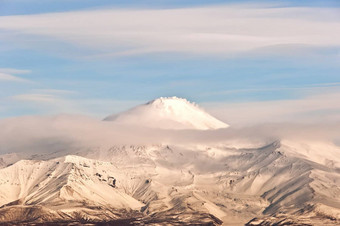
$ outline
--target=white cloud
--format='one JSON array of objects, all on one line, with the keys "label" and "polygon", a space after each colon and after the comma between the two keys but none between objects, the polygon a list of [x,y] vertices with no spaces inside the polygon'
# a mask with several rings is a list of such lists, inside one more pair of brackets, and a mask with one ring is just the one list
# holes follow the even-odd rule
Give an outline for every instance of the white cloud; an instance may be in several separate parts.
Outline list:
[{"label": "white cloud", "polygon": [[288,123],[336,123],[340,122],[340,106],[339,102],[340,98],[340,90],[327,91],[323,90],[325,92],[306,96],[300,99],[286,100],[264,101],[237,103],[225,103],[221,102],[209,103],[203,103],[203,105],[207,110],[220,119],[232,125],[245,126],[266,123]]},{"label": "white cloud", "polygon": [[13,74],[26,74],[31,73],[31,70],[16,69],[14,68],[0,68],[0,72],[2,73]]},{"label": "white cloud", "polygon": [[48,94],[56,94],[60,95],[75,94],[78,92],[70,90],[56,89],[34,89],[33,92]]},{"label": "white cloud", "polygon": [[124,101],[108,99],[77,99],[72,96],[77,92],[69,90],[47,89],[35,89],[30,92],[18,95],[12,96],[2,101],[2,106],[8,105],[7,106],[14,109],[20,107],[26,109],[32,109],[39,114],[58,114],[62,113],[91,115],[99,118],[103,118],[113,113],[118,113],[123,110],[133,107],[142,102],[138,101],[134,101],[128,100]]},{"label": "white cloud", "polygon": [[233,54],[270,46],[285,45],[304,45],[318,47],[340,46],[340,22],[339,9],[321,8],[256,8],[243,5],[239,6],[225,6],[201,8],[167,9],[140,9],[136,10],[126,9],[99,10],[43,14],[38,15],[6,16],[0,17],[0,29],[10,30],[27,34],[47,36],[55,38],[62,41],[91,49],[97,50],[105,56],[128,55],[157,52],[176,52],[200,54]]},{"label": "white cloud", "polygon": [[313,91],[328,88],[333,88],[340,87],[340,82],[335,82],[331,83],[323,83],[311,84],[303,86],[281,86],[270,88],[266,87],[266,88],[259,87],[261,88],[254,88],[234,89],[227,90],[210,92],[206,93],[203,93],[202,96],[206,96],[221,95],[237,93],[250,93],[268,91],[279,91],[283,90],[290,91],[288,90],[295,91],[293,90],[298,91],[308,90]]},{"label": "white cloud", "polygon": [[134,145],[167,144],[181,145],[190,143],[196,146],[202,144],[206,145],[211,142],[215,144],[227,144],[249,146],[262,144],[279,139],[298,139],[313,141],[320,141],[335,142],[339,140],[340,125],[335,123],[331,124],[302,125],[300,124],[271,124],[241,128],[237,128],[231,127],[227,129],[204,131],[187,130],[179,131],[163,130],[147,128],[125,126],[110,122],[95,119],[77,115],[59,115],[57,116],[28,116],[4,119],[0,120],[0,142],[1,144],[0,153],[17,152],[24,151],[27,153],[52,153],[56,151],[65,150],[72,152],[77,152],[81,150],[88,150],[91,148],[109,148],[115,145]]},{"label": "white cloud", "polygon": [[14,109],[19,107],[25,109],[30,109],[39,114],[47,114],[70,113],[79,113],[78,108],[78,104],[76,100],[72,100],[64,95],[68,95],[64,93],[57,93],[39,92],[41,93],[34,92],[30,92],[9,97],[4,101]]},{"label": "white cloud", "polygon": [[19,82],[30,82],[30,81],[16,76],[9,74],[0,72],[0,82],[1,80],[4,81]]},{"label": "white cloud", "polygon": [[24,94],[20,95],[17,95],[12,97],[12,99],[16,100],[25,101],[44,102],[48,102],[52,103],[57,101],[58,100],[56,96],[47,94]]},{"label": "white cloud", "polygon": [[[10,68],[0,68],[0,81],[3,80],[1,81],[19,82],[28,82],[30,83],[32,81],[16,76],[17,73],[18,74],[27,74],[32,72],[30,70],[26,70]],[[15,75],[13,75],[14,73]]]}]

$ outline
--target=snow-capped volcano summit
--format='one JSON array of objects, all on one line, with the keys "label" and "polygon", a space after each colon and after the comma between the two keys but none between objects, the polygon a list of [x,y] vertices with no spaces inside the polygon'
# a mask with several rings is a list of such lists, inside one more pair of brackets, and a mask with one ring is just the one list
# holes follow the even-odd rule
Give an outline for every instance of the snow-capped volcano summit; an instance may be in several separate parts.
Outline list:
[{"label": "snow-capped volcano summit", "polygon": [[162,97],[141,105],[140,105],[127,111],[117,115],[111,115],[105,118],[106,121],[114,121],[118,123],[133,125],[137,125],[155,128],[168,129],[194,129],[203,130],[224,128],[228,127],[228,125],[212,116],[193,103],[192,103],[185,99],[176,97]]}]

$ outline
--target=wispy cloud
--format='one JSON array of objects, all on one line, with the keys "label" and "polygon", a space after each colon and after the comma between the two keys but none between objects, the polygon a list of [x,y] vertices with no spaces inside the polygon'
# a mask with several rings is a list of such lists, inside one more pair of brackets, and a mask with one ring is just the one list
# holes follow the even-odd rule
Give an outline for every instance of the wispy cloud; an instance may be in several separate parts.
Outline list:
[{"label": "wispy cloud", "polygon": [[16,69],[14,68],[0,68],[0,72],[2,73],[13,74],[27,74],[31,73],[31,70]]},{"label": "wispy cloud", "polygon": [[201,96],[206,96],[223,95],[237,93],[254,93],[258,92],[275,91],[296,91],[300,92],[304,90],[308,90],[312,91],[330,88],[335,88],[340,87],[340,82],[335,82],[331,83],[324,83],[310,84],[302,86],[279,86],[270,88],[270,87],[249,88],[239,89],[233,89],[220,91],[216,91],[207,93],[202,93]]},{"label": "wispy cloud", "polygon": [[27,74],[32,72],[30,70],[26,70],[10,68],[0,68],[0,81],[18,82],[26,82],[30,83],[33,82],[27,79],[22,78],[16,75],[19,74]]},{"label": "wispy cloud", "polygon": [[16,75],[19,74],[27,74],[32,72],[30,70],[26,70],[10,68],[0,68],[0,81],[18,82],[29,82],[29,83],[33,82],[27,79],[22,78]]},{"label": "wispy cloud", "polygon": [[37,93],[39,92],[31,92],[20,94],[8,97],[2,100],[3,104],[13,110],[26,114],[26,112],[33,112],[36,114],[47,114],[70,113],[79,113],[79,107],[77,101],[68,97],[68,94],[49,93],[43,92]]},{"label": "wispy cloud", "polygon": [[21,94],[23,95],[18,95],[11,97],[13,100],[28,101],[41,102],[45,102],[52,103],[57,101],[58,100],[57,96],[53,95],[45,94]]},{"label": "wispy cloud", "polygon": [[132,55],[159,52],[177,52],[191,54],[228,54],[241,53],[270,46],[289,45],[304,45],[314,47],[321,47],[340,46],[340,24],[339,9],[323,8],[291,8],[267,7],[258,8],[242,5],[213,7],[174,9],[120,9],[83,11],[34,15],[0,17],[0,29],[18,32],[28,35],[41,35],[55,38],[64,42],[98,51],[99,56],[109,56]]},{"label": "wispy cloud", "polygon": [[28,82],[30,81],[16,76],[10,75],[12,74],[2,73],[0,71],[0,82],[1,80],[3,81],[18,82]]},{"label": "wispy cloud", "polygon": [[77,92],[71,90],[49,89],[34,89],[29,92],[8,97],[2,100],[2,106],[7,105],[7,107],[16,109],[20,106],[21,108],[34,110],[38,114],[58,114],[62,113],[91,115],[99,118],[103,118],[110,114],[119,112],[122,110],[130,108],[142,102],[129,100],[123,101],[119,100],[98,98],[99,99],[92,99],[94,98],[86,99],[77,97]]},{"label": "wispy cloud", "polygon": [[339,105],[340,94],[340,90],[333,90],[329,91],[323,90],[323,93],[312,94],[301,98],[288,100],[262,101],[247,102],[241,103],[225,103],[221,102],[209,103],[203,103],[204,106],[214,115],[220,119],[232,125],[237,125],[242,126],[274,122],[277,123],[287,122],[292,123],[332,123],[340,121],[340,103]]},{"label": "wispy cloud", "polygon": [[42,95],[51,94],[66,95],[71,94],[75,94],[78,92],[70,90],[58,89],[34,89],[33,92],[41,93],[45,93]]}]

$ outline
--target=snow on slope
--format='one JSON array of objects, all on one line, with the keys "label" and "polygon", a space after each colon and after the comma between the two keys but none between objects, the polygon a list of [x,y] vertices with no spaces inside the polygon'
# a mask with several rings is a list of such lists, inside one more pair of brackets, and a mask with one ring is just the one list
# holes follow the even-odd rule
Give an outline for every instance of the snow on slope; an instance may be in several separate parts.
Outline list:
[{"label": "snow on slope", "polygon": [[[26,208],[38,215],[48,216],[51,221],[62,218],[74,220],[80,214],[94,220],[108,220],[127,217],[127,213],[134,218],[138,217],[144,224],[156,223],[181,224],[211,222],[218,224],[222,222],[232,222],[232,225],[242,225],[254,217],[273,216],[272,222],[277,220],[276,213],[298,222],[304,216],[315,218],[324,223],[330,219],[340,220],[340,172],[338,167],[339,157],[333,156],[333,165],[323,160],[319,163],[312,161],[305,155],[294,154],[303,145],[278,141],[259,148],[238,149],[225,146],[206,146],[192,147],[169,145],[131,146],[115,146],[108,149],[98,148],[81,153],[84,157],[69,155],[45,161],[37,160],[23,160],[0,170],[0,205],[6,205],[0,209],[0,222],[8,222],[10,218],[4,218],[10,213],[13,219],[21,218],[14,213],[25,212]],[[31,209],[43,206],[44,210]],[[316,150],[313,146],[307,150]],[[113,177],[116,181],[113,187]],[[316,147],[321,148],[320,142]],[[101,213],[107,213],[104,217]]]},{"label": "snow on slope", "polygon": [[103,120],[114,121],[118,123],[165,129],[194,129],[203,130],[224,128],[228,127],[228,125],[218,120],[207,113],[196,105],[184,99],[176,97],[160,98],[149,102],[143,105],[141,105],[117,115],[110,115]]},{"label": "snow on slope", "polygon": [[119,189],[115,189],[116,184],[112,181],[125,176],[120,175],[114,168],[111,163],[88,159],[77,156],[67,156],[47,161],[33,160],[21,160],[14,164],[6,168],[0,170],[0,206],[13,202],[17,202],[19,204],[34,205],[62,206],[64,210],[72,207],[76,203],[80,204],[85,202],[89,205],[105,206],[109,205],[113,208],[118,209],[139,209],[143,204]]},{"label": "snow on slope", "polygon": [[[234,222],[243,223],[252,216],[269,215],[274,215],[279,212],[286,217],[294,215],[296,222],[305,214],[311,217],[324,216],[326,222],[329,218],[340,220],[340,172],[337,166],[340,161],[340,155],[336,156],[331,155],[332,159],[332,164],[326,159],[315,162],[314,156],[319,154],[317,150],[328,149],[331,154],[339,151],[335,145],[310,142],[277,142],[258,148],[237,149],[228,147],[215,147],[209,146],[192,149],[178,146],[128,146],[114,147],[108,150],[99,150],[87,154],[92,158],[105,158],[126,171],[138,168],[141,174],[148,175],[152,181],[150,189],[157,194],[158,200],[147,201],[150,213],[161,206],[166,209],[172,206],[169,202],[174,202],[174,194],[185,196],[181,201],[182,204],[193,206],[192,201],[202,203],[201,208],[195,207],[197,211],[205,211],[227,222],[233,218]],[[162,191],[162,187],[175,189],[176,193],[172,192],[170,196]],[[306,150],[300,147],[308,147],[309,155],[304,155]]]}]

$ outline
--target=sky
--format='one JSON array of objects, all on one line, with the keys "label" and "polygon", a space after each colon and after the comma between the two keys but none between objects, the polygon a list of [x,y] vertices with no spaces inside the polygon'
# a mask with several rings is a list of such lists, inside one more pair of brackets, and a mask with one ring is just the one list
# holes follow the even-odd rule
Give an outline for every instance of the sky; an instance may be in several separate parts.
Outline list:
[{"label": "sky", "polygon": [[286,120],[303,120],[318,121],[340,120],[340,21],[340,1],[228,1],[214,0],[164,1],[142,0],[138,1],[46,0],[0,0],[0,118],[28,115],[40,115],[66,113],[90,115],[99,118],[122,111],[134,106],[162,96],[179,96],[197,103],[222,120],[236,124]]}]

